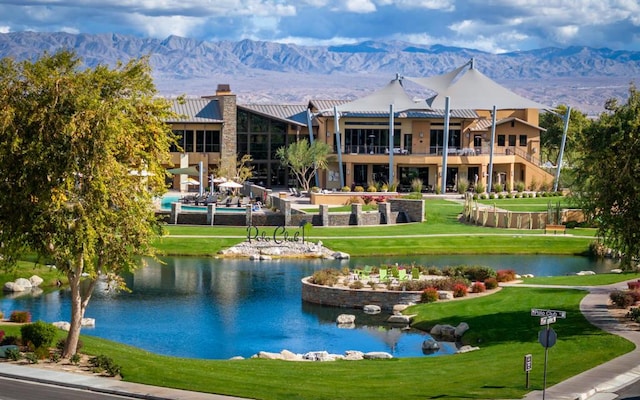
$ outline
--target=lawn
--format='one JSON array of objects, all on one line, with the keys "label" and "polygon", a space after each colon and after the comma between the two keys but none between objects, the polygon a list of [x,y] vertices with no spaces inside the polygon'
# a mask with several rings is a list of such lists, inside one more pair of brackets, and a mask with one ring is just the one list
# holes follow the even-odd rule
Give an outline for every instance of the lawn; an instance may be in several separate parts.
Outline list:
[{"label": "lawn", "polygon": [[[553,325],[559,337],[557,344],[549,350],[547,385],[551,385],[631,350],[634,346],[620,337],[602,332],[588,323],[579,311],[579,304],[585,292],[578,290],[523,288],[505,288],[495,294],[475,299],[419,305],[409,308],[408,313],[416,314],[415,325],[427,330],[435,323],[469,323],[470,329],[463,338],[481,350],[452,356],[316,363],[279,361],[256,359],[229,361],[194,360],[161,356],[97,338],[83,336],[84,351],[90,355],[107,354],[123,368],[124,380],[148,384],[259,399],[361,399],[382,398],[405,399],[466,398],[471,399],[520,398],[529,391],[542,389],[544,350],[537,340],[539,320],[530,316],[530,308],[544,308],[565,310],[568,318]],[[530,389],[526,389],[522,364],[525,353],[534,355]],[[17,327],[3,326],[10,335]]]},{"label": "lawn", "polygon": [[547,211],[550,206],[554,211],[558,203],[561,208],[576,208],[570,197],[540,197],[530,198],[492,199],[478,200],[478,203],[486,205],[494,205],[499,208],[511,211],[530,212],[542,212]]}]

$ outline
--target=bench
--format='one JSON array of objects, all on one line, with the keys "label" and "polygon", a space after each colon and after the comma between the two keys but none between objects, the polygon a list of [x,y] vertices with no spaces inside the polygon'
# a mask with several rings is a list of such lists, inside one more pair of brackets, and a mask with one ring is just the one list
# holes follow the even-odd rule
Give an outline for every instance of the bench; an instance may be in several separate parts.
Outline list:
[{"label": "bench", "polygon": [[547,224],[544,229],[545,229],[545,234],[550,231],[553,231],[555,235],[558,231],[560,231],[564,234],[566,234],[566,226],[561,224],[557,225],[549,224]]}]

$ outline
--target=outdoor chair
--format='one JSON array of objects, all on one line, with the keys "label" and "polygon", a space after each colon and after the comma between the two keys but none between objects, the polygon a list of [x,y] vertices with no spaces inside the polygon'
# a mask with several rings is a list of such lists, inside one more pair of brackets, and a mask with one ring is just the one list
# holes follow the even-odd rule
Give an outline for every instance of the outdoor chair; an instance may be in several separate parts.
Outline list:
[{"label": "outdoor chair", "polygon": [[406,269],[403,268],[398,270],[398,280],[400,281],[404,281],[408,280],[408,277]]},{"label": "outdoor chair", "polygon": [[388,282],[389,279],[388,272],[387,268],[380,268],[379,273],[379,282],[385,283]]}]

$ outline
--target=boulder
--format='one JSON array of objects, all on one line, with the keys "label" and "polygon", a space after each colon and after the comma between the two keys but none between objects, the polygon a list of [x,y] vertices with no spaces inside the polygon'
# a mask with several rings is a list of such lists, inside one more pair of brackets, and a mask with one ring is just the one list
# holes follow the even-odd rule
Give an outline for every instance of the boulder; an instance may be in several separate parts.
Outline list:
[{"label": "boulder", "polygon": [[95,319],[93,318],[82,318],[81,323],[82,326],[91,327],[95,327]]},{"label": "boulder", "polygon": [[463,336],[465,332],[469,330],[469,325],[465,322],[461,322],[455,329],[455,334],[456,338],[460,338]]},{"label": "boulder", "polygon": [[364,360],[365,359],[390,359],[394,357],[390,354],[386,352],[368,352],[363,355]]},{"label": "boulder", "polygon": [[30,289],[32,286],[31,282],[28,279],[24,278],[19,278],[15,280],[14,283],[21,286],[26,289]]},{"label": "boulder", "polygon": [[431,335],[439,337],[447,341],[455,341],[456,337],[455,334],[456,328],[450,325],[442,325],[438,324],[433,327],[430,332]]},{"label": "boulder", "polygon": [[448,291],[438,291],[438,296],[439,300],[451,300],[454,298],[453,293],[454,292]]},{"label": "boulder", "polygon": [[0,358],[5,358],[7,357],[6,352],[9,350],[19,350],[19,347],[16,345],[3,345],[5,346],[0,346]]},{"label": "boulder", "polygon": [[229,360],[244,360],[245,358],[241,356],[236,356],[229,358]]},{"label": "boulder", "polygon": [[593,271],[579,271],[579,272],[575,274],[581,276],[591,275],[595,275],[597,274]]},{"label": "boulder", "polygon": [[393,313],[396,314],[400,314],[410,306],[411,305],[405,304],[397,304],[393,306]]},{"label": "boulder", "polygon": [[609,272],[612,273],[616,274],[620,274],[624,271],[621,269],[613,269]]},{"label": "boulder", "polygon": [[350,255],[346,253],[342,252],[334,252],[332,255],[334,259],[342,260],[343,259],[349,259],[350,257]]},{"label": "boulder", "polygon": [[363,307],[363,311],[368,314],[377,314],[381,312],[381,307],[377,305],[366,305]]},{"label": "boulder", "polygon": [[428,352],[436,351],[440,349],[440,345],[439,344],[435,339],[431,338],[430,338],[422,342],[422,350]]},{"label": "boulder", "polygon": [[52,325],[59,329],[66,331],[69,331],[70,329],[70,323],[65,321],[56,321],[58,322],[53,322]]},{"label": "boulder", "polygon": [[356,319],[355,315],[347,314],[341,314],[337,317],[336,322],[338,324],[351,324],[355,323],[355,319]]},{"label": "boulder", "polygon": [[410,324],[413,317],[414,316],[399,314],[401,315],[391,315],[387,320],[388,323],[405,324]]},{"label": "boulder", "polygon": [[304,354],[301,358],[305,360],[316,361],[333,361],[336,359],[327,352],[325,351],[312,351],[314,352],[309,352]]},{"label": "boulder", "polygon": [[30,284],[31,282],[32,287],[38,287],[43,283],[43,279],[40,277],[36,275],[33,275],[33,276],[29,278]]},{"label": "boulder", "polygon": [[256,355],[252,357],[259,358],[276,360],[278,359],[282,359],[282,355],[279,353],[275,353],[269,352],[261,351]]},{"label": "boulder", "polygon": [[300,360],[301,358],[300,356],[290,351],[285,349],[286,350],[282,350],[281,353],[282,359],[290,361]]},{"label": "boulder", "polygon": [[344,360],[348,360],[355,361],[364,359],[364,353],[360,351],[359,351],[350,350],[345,352],[345,355]]},{"label": "boulder", "polygon": [[458,349],[457,353],[465,353],[467,352],[479,350],[479,347],[478,347],[466,345],[464,346],[463,346],[459,349]]}]

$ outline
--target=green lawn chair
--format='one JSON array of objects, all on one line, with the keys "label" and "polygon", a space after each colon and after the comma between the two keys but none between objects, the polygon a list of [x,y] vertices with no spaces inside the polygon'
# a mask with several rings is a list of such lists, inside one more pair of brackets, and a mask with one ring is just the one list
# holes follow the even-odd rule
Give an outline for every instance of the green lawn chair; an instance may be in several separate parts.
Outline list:
[{"label": "green lawn chair", "polygon": [[408,280],[408,277],[406,269],[403,268],[398,270],[398,280],[400,281],[404,281]]},{"label": "green lawn chair", "polygon": [[383,282],[384,283],[388,282],[389,279],[388,272],[387,268],[380,268],[379,273],[379,282]]}]

